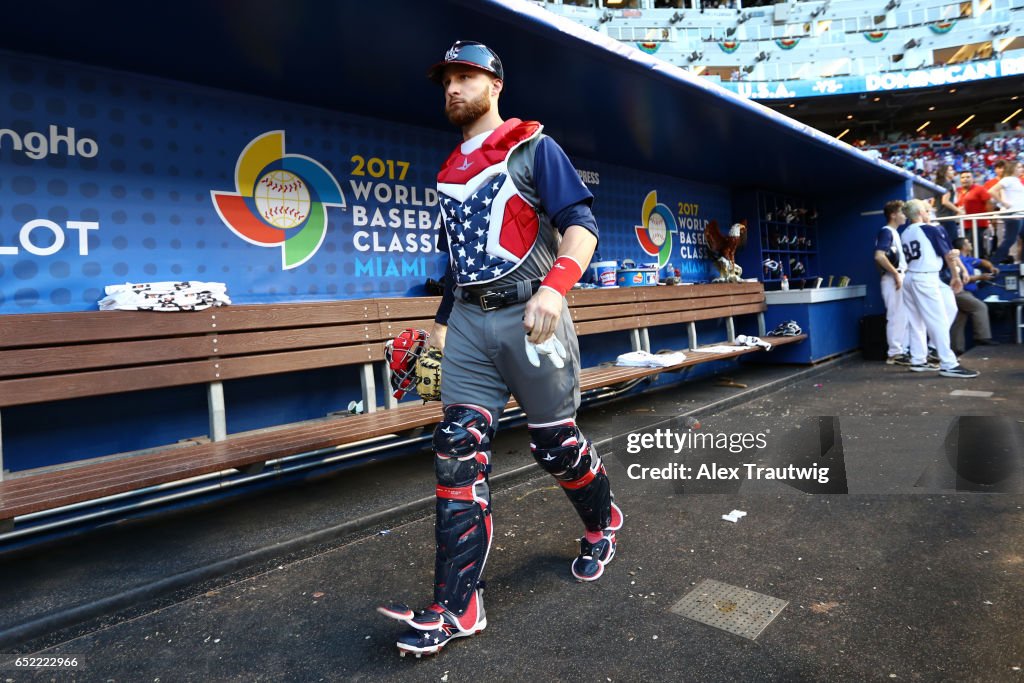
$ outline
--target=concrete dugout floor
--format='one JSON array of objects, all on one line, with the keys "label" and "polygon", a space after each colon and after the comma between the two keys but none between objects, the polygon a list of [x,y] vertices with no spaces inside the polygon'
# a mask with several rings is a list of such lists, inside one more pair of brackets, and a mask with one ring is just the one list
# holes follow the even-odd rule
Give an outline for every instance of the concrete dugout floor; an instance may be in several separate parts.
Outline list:
[{"label": "concrete dugout floor", "polygon": [[[388,598],[423,603],[431,593],[433,516],[429,504],[395,510],[395,505],[432,494],[432,466],[427,454],[371,466],[307,484],[107,528],[39,550],[0,557],[1,647],[7,653],[78,654],[86,667],[78,672],[35,676],[6,669],[8,680],[154,681],[349,680],[684,680],[837,680],[1024,681],[1024,525],[1024,455],[1005,452],[992,493],[963,490],[948,451],[951,426],[958,415],[1002,416],[1003,445],[1020,438],[1024,389],[1024,346],[971,350],[963,360],[984,373],[975,380],[952,380],[853,359],[813,370],[752,366],[727,374],[747,390],[704,381],[587,410],[580,424],[600,444],[625,521],[616,558],[596,584],[577,584],[568,572],[580,526],[563,495],[539,469],[518,470],[531,462],[522,429],[509,430],[497,442],[493,499],[495,538],[485,577],[489,628],[476,637],[454,641],[436,659],[400,659],[392,643],[399,626],[375,614],[373,606]],[[696,413],[705,432],[771,431],[770,446],[753,459],[776,464],[817,440],[820,418],[836,416],[842,457],[828,461],[843,468],[849,494],[807,494],[785,482],[744,480],[723,483],[640,480],[626,476],[629,464],[664,465],[683,457],[657,448],[629,455],[624,435],[663,428],[681,432],[681,413]],[[790,601],[755,642],[674,615],[669,609],[703,579],[713,579]],[[191,573],[196,580],[149,590],[166,578]],[[733,508],[749,513],[736,525],[720,519]],[[987,397],[950,396],[956,389],[994,393]],[[19,628],[32,623],[50,626],[19,638]],[[710,460],[750,458],[714,451]],[[219,562],[224,573],[196,572]],[[360,526],[345,522],[376,513]],[[251,562],[230,563],[248,552]]]}]

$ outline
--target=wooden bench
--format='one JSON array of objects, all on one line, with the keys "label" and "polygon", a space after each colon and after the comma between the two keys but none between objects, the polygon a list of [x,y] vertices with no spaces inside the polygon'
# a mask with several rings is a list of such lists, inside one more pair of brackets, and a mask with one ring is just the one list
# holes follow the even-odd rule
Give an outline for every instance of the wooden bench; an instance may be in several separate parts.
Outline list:
[{"label": "wooden bench", "polygon": [[0,481],[0,520],[230,468],[254,471],[268,459],[280,457],[288,448],[274,448],[277,439],[227,439],[223,382],[236,379],[347,365],[359,366],[364,404],[370,412],[376,410],[373,364],[384,357],[376,300],[287,305],[231,306],[184,313],[98,312],[10,315],[0,321],[0,411],[13,406],[191,385],[206,385],[210,442]]},{"label": "wooden bench", "polygon": [[[0,332],[0,407],[196,384],[206,385],[210,422],[209,441],[0,480],[0,520],[12,521],[14,517],[204,475],[232,470],[257,471],[266,461],[357,443],[371,438],[403,434],[441,421],[440,405],[409,402],[399,405],[390,397],[382,344],[405,328],[429,326],[439,298],[427,297],[281,305],[231,306],[190,313],[98,312],[4,316]],[[730,341],[734,334],[733,315],[762,314],[766,307],[760,283],[610,290],[573,290],[568,298],[579,336],[627,330],[634,349],[649,349],[648,327],[688,323],[691,348],[697,345],[696,321],[725,318]],[[226,430],[223,382],[241,378],[347,365],[359,365],[365,413],[228,437]],[[720,360],[761,350],[739,346],[727,355],[688,351],[685,363],[667,368],[600,367],[581,371],[582,391],[617,385],[712,360]],[[374,364],[379,362],[386,410],[377,411]],[[792,343],[804,337],[773,339],[773,343]]]},{"label": "wooden bench", "polygon": [[[581,388],[585,390],[681,369],[709,361],[725,360],[762,351],[760,347],[737,347],[727,352],[706,352],[700,350],[696,322],[724,318],[726,327],[726,342],[731,343],[736,337],[734,317],[745,315],[757,315],[758,333],[774,346],[800,342],[808,336],[766,337],[763,313],[767,309],[762,283],[730,283],[724,284],[621,288],[616,290],[573,290],[567,295],[578,336],[619,331],[630,332],[632,349],[652,352],[648,330],[653,327],[686,324],[689,346],[685,350],[686,360],[676,365],[660,368],[605,367],[585,369],[581,374]],[[721,345],[723,340],[717,340],[714,345]]]}]

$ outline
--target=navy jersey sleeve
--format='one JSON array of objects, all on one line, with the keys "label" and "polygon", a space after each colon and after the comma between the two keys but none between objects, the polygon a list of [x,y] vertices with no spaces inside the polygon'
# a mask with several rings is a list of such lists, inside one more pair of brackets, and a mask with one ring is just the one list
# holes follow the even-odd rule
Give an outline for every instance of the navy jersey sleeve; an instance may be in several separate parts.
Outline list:
[{"label": "navy jersey sleeve", "polygon": [[544,136],[538,143],[534,157],[533,178],[544,209],[557,229],[563,233],[570,225],[581,225],[597,236],[598,228],[590,207],[593,201],[593,196],[583,183],[571,162],[558,144],[549,137]]},{"label": "navy jersey sleeve", "polygon": [[437,312],[435,315],[435,322],[446,325],[454,304],[454,285],[455,279],[448,251],[448,242],[446,229],[442,227],[439,233],[437,241],[437,249],[444,254],[445,262],[445,272],[443,278],[443,282],[444,288],[442,298]]},{"label": "navy jersey sleeve", "polygon": [[454,305],[455,295],[454,288],[455,276],[450,261],[448,261],[443,279],[443,291],[442,298],[435,316],[435,322],[446,326]]},{"label": "navy jersey sleeve", "polygon": [[947,236],[944,229],[934,225],[924,225],[921,226],[924,233],[929,240],[938,256],[944,257],[951,249]]},{"label": "navy jersey sleeve", "polygon": [[876,238],[875,249],[884,252],[889,250],[893,243],[892,235],[892,231],[886,228],[881,229]]},{"label": "navy jersey sleeve", "polygon": [[449,253],[447,233],[446,229],[443,225],[439,231],[436,243],[436,249],[447,257]]}]

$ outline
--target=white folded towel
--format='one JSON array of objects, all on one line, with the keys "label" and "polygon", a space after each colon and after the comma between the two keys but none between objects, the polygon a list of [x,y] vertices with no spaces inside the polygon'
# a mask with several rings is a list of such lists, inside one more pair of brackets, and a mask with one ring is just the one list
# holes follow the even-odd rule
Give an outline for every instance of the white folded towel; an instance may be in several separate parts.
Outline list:
[{"label": "white folded towel", "polygon": [[100,310],[147,310],[169,312],[201,310],[214,306],[219,306],[232,303],[226,293],[226,283],[187,281],[183,282],[128,283],[105,286],[106,296],[98,302]]},{"label": "white folded towel", "polygon": [[655,354],[645,351],[636,351],[622,354],[617,357],[616,365],[620,366],[637,367],[668,367],[682,363],[686,360],[686,356],[681,352],[675,352],[663,354]]}]

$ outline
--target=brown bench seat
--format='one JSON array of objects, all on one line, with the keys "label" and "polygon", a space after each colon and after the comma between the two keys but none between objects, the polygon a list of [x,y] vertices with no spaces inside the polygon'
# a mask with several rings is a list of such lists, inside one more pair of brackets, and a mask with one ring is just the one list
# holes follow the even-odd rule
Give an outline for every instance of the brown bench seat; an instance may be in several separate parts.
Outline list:
[{"label": "brown bench seat", "polygon": [[[187,385],[206,385],[210,420],[209,441],[169,447],[152,452],[104,458],[51,471],[20,473],[0,481],[0,520],[224,471],[257,471],[266,461],[354,444],[377,437],[405,434],[440,421],[440,404],[396,403],[385,390],[385,410],[376,409],[375,364],[383,387],[388,388],[387,368],[383,362],[383,343],[407,327],[429,327],[438,298],[381,299],[286,305],[231,306],[190,313],[94,312],[5,316],[0,331],[0,407]],[[571,291],[568,299],[579,337],[621,330],[630,334],[633,349],[649,350],[648,327],[688,324],[691,347],[684,362],[668,368],[596,367],[581,371],[582,391],[618,385],[705,362],[759,352],[757,347],[738,347],[728,353],[708,354],[696,349],[696,321],[725,318],[730,341],[734,335],[733,315],[757,314],[763,331],[764,294],[760,283]],[[335,366],[359,366],[365,414],[335,417],[228,436],[226,430],[223,381]],[[794,343],[805,337],[772,338],[772,343]]]}]

